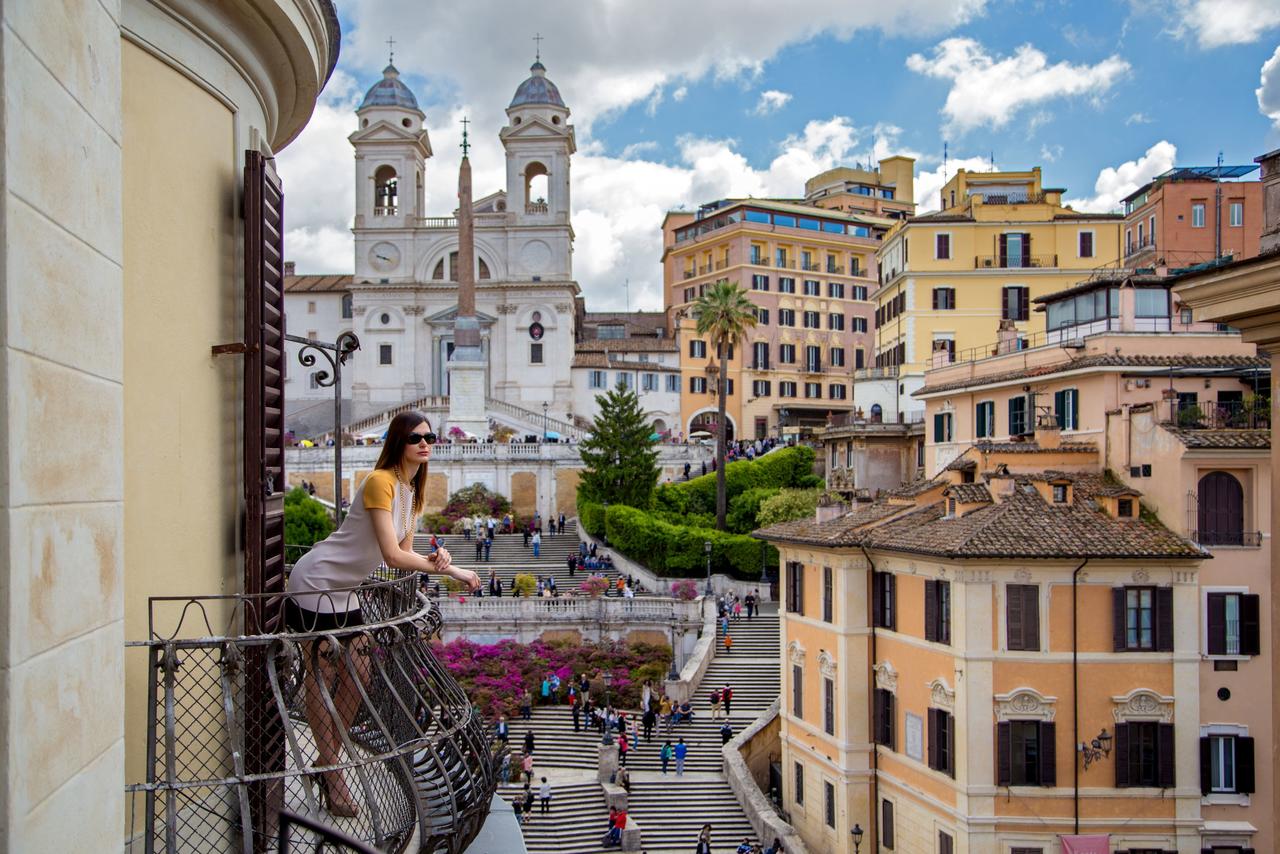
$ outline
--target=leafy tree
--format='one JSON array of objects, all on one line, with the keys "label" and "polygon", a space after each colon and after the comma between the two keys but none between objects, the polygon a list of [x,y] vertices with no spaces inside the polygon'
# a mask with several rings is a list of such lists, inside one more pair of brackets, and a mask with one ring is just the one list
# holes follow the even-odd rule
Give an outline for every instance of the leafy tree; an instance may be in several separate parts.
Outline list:
[{"label": "leafy tree", "polygon": [[816,512],[817,503],[824,491],[820,488],[814,489],[784,489],[761,503],[756,519],[757,526],[762,527],[812,516]]},{"label": "leafy tree", "polygon": [[620,385],[595,399],[601,413],[595,418],[592,436],[580,444],[580,454],[585,467],[581,474],[578,499],[588,502],[622,504],[645,509],[650,505],[653,491],[659,477],[658,454],[651,439],[652,427],[636,393]]},{"label": "leafy tree", "polygon": [[706,337],[719,355],[719,369],[715,380],[717,397],[716,476],[716,527],[723,531],[726,526],[726,495],[725,472],[726,436],[726,381],[730,348],[740,344],[748,329],[753,328],[757,322],[753,305],[746,291],[736,284],[723,280],[718,282],[692,304],[697,334]]},{"label": "leafy tree", "polygon": [[326,538],[336,527],[325,506],[309,496],[307,492],[298,486],[286,493],[284,500],[285,524],[285,542],[292,546],[311,546],[315,543]]},{"label": "leafy tree", "polygon": [[528,597],[533,595],[536,590],[537,582],[534,576],[528,573],[519,573],[513,578],[512,589],[512,594],[516,596]]}]

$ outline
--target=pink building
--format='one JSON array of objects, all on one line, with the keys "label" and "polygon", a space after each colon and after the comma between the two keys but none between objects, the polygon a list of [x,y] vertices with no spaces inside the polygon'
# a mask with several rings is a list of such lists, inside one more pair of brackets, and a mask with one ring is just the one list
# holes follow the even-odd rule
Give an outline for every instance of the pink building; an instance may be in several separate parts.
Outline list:
[{"label": "pink building", "polygon": [[1257,254],[1263,222],[1262,184],[1256,180],[1237,180],[1256,171],[1257,164],[1242,166],[1177,167],[1161,174],[1125,199],[1122,239],[1124,266],[1134,268],[1169,269],[1176,270],[1210,262],[1220,257],[1249,258]]}]

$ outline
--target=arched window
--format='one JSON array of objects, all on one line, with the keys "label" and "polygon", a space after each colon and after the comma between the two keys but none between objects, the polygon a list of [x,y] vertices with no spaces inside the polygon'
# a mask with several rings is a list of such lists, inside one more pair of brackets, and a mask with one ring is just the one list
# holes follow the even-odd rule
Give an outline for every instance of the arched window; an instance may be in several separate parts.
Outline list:
[{"label": "arched window", "polygon": [[872,405],[870,412],[872,423],[880,423],[882,420],[882,408],[880,404],[876,403]]},{"label": "arched window", "polygon": [[1198,542],[1207,545],[1244,545],[1244,522],[1243,489],[1239,481],[1232,475],[1221,471],[1213,471],[1203,476],[1199,481],[1197,494],[1198,504]]},{"label": "arched window", "polygon": [[549,174],[547,168],[541,163],[535,161],[528,164],[525,169],[525,191],[526,213],[546,213],[548,209],[547,199]]},{"label": "arched window", "polygon": [[374,175],[375,193],[375,199],[374,216],[389,216],[398,214],[398,185],[397,174],[394,168],[388,165],[383,165],[376,170]]},{"label": "arched window", "polygon": [[432,280],[444,280],[444,260],[442,257],[436,264],[431,276]]},{"label": "arched window", "polygon": [[490,270],[483,258],[477,258],[478,264],[478,279],[486,280],[491,278]]}]

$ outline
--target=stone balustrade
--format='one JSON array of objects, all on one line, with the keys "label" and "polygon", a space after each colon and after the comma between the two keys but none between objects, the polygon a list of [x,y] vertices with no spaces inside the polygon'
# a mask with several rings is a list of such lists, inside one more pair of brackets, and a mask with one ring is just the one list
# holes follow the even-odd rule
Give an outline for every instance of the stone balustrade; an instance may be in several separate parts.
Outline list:
[{"label": "stone balustrade", "polygon": [[693,647],[703,620],[700,600],[684,601],[672,598],[647,596],[635,598],[572,596],[566,597],[488,597],[442,596],[438,604],[445,622],[444,637],[446,641],[458,637],[493,640],[509,637],[526,644],[548,632],[576,631],[581,640],[625,639],[638,632],[655,640],[661,637],[669,642],[674,632],[678,658],[683,658],[684,651]]}]

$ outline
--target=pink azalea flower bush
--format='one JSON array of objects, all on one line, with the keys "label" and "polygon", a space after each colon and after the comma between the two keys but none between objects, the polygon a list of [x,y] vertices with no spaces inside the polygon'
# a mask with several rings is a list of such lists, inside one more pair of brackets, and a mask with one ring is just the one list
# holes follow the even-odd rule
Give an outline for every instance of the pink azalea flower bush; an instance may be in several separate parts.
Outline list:
[{"label": "pink azalea flower bush", "polygon": [[671,593],[674,598],[684,601],[691,601],[699,596],[698,583],[691,579],[682,579],[671,584]]},{"label": "pink azalea flower bush", "polygon": [[569,685],[585,673],[590,679],[592,698],[604,699],[603,673],[607,671],[614,677],[609,692],[612,705],[625,709],[638,709],[643,682],[650,679],[659,691],[670,661],[671,648],[664,644],[608,642],[578,643],[563,641],[544,642],[540,640],[526,645],[508,639],[488,646],[460,638],[446,644],[435,643],[436,654],[463,687],[471,701],[488,719],[495,720],[501,714],[510,718],[518,714],[520,699],[526,689],[532,693],[535,703],[541,703],[540,684],[548,674],[555,673],[562,681],[560,700],[565,703]]},{"label": "pink azalea flower bush", "polygon": [[578,587],[580,594],[595,597],[601,596],[610,587],[610,582],[602,576],[598,575],[592,575],[582,581]]}]

